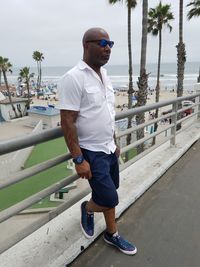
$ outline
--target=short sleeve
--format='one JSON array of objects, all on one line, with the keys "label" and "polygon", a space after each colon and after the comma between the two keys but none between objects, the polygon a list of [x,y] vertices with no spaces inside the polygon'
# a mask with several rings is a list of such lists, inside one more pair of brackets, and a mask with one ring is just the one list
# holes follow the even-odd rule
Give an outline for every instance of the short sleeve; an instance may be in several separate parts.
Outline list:
[{"label": "short sleeve", "polygon": [[65,75],[65,76],[61,78],[58,84],[58,99],[59,101],[57,106],[56,107],[61,110],[71,110],[78,111],[80,110],[80,106],[82,94],[82,89],[80,86],[80,85],[72,75],[68,74]]}]

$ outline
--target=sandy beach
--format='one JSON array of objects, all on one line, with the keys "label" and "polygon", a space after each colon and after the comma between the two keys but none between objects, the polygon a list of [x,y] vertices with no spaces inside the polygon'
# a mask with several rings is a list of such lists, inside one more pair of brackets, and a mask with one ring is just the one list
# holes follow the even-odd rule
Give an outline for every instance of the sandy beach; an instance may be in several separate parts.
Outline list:
[{"label": "sandy beach", "polygon": [[[115,94],[116,98],[116,108],[119,105],[127,104],[128,102],[128,96],[127,92],[118,92]],[[175,92],[170,91],[166,90],[162,90],[161,92],[160,90],[160,101],[163,101],[173,99],[177,97]],[[153,94],[148,94],[147,99],[147,105],[150,104],[155,103],[155,92],[151,93]],[[183,96],[187,95],[187,93],[185,91]],[[115,109],[118,111],[120,111],[120,108]]]},{"label": "sandy beach", "polygon": [[[128,93],[126,92],[116,92],[115,95],[115,102],[116,112],[120,111],[122,109],[117,107],[119,106],[123,106],[121,107],[126,106],[128,102]],[[46,106],[50,104],[50,105],[54,105],[56,106],[58,102],[53,98],[52,98],[48,100],[38,99],[35,96],[32,100],[31,106],[38,105]],[[168,100],[173,99],[177,97],[175,92],[167,90],[161,90],[160,93],[160,101]],[[152,92],[152,94],[148,94],[147,99],[147,104],[150,104],[155,103],[155,92]],[[188,94],[187,92],[184,92],[184,96]]]}]

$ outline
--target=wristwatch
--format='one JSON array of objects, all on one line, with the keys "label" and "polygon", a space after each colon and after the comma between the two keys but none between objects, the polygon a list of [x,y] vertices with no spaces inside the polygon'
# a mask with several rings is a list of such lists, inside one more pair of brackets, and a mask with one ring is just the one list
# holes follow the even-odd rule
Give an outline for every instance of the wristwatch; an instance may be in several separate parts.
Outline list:
[{"label": "wristwatch", "polygon": [[80,155],[75,158],[73,158],[73,162],[76,164],[81,164],[84,160],[84,159],[83,155]]}]

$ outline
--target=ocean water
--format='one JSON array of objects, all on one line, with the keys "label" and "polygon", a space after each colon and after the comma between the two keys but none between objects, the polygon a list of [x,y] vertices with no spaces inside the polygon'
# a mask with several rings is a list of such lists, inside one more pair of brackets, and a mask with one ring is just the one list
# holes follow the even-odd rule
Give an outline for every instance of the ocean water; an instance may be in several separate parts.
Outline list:
[{"label": "ocean water", "polygon": [[[166,90],[176,90],[177,84],[177,62],[173,63],[162,63],[161,68],[161,75],[160,79],[161,89]],[[112,83],[114,87],[127,86],[128,84],[128,65],[117,65],[113,66],[107,65],[105,66],[111,79]],[[184,85],[184,89],[189,91],[193,90],[194,85],[197,81],[197,76],[198,78],[200,64],[197,62],[186,62],[185,66]],[[42,69],[42,78],[43,84],[56,84],[60,77],[72,67],[65,67],[61,66],[55,67],[47,67],[43,66]],[[157,64],[147,64],[147,73],[149,73],[148,86],[152,89],[154,89],[156,85]],[[8,81],[12,84],[17,84],[17,79],[20,68],[13,68],[12,74],[8,74]],[[135,89],[137,89],[137,83],[139,72],[139,65],[133,65],[133,84]],[[37,68],[30,68],[31,72],[35,73],[35,80],[37,75]]]}]

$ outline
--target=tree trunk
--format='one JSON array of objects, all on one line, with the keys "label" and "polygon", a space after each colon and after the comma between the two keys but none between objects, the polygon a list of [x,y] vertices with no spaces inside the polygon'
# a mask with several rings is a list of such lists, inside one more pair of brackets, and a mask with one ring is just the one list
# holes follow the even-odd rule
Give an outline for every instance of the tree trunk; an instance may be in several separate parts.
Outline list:
[{"label": "tree trunk", "polygon": [[[135,106],[142,106],[146,105],[147,98],[148,78],[148,74],[146,74],[146,60],[147,40],[147,36],[148,30],[147,32],[148,20],[148,0],[143,0],[143,11],[142,30],[141,50],[140,75],[140,77],[138,77],[138,88],[139,90],[137,96],[137,105]],[[145,116],[143,112],[142,114],[138,114],[136,117],[136,121],[137,125],[141,124],[145,122]],[[144,137],[144,128],[137,131],[137,140],[138,140]],[[144,144],[142,144],[137,147],[137,154],[141,153],[144,149]]]},{"label": "tree trunk", "polygon": [[[181,97],[183,94],[183,87],[184,73],[186,58],[185,44],[183,42],[183,0],[180,0],[179,5],[179,42],[177,46],[176,45],[177,51],[177,97]],[[181,123],[177,124],[177,129],[178,131],[181,127]],[[182,108],[182,104],[180,102],[178,105],[178,109],[180,109]],[[180,114],[179,112],[177,120],[181,119],[181,113]]]},{"label": "tree trunk", "polygon": [[197,78],[197,83],[200,83],[200,67],[199,69],[199,74]]},{"label": "tree trunk", "polygon": [[38,74],[37,79],[37,90],[36,88],[37,92],[37,99],[39,99],[40,85],[40,81],[39,83],[40,79],[39,76],[40,71],[39,67],[39,63],[37,60],[37,70]]},{"label": "tree trunk", "polygon": [[[160,75],[161,59],[162,42],[162,29],[160,29],[159,32],[159,43],[158,60],[157,77],[157,81],[155,91],[156,91],[155,102],[159,102],[160,90]],[[158,127],[158,123],[155,123],[154,126],[154,132],[156,132]],[[155,114],[155,118],[158,118],[158,115],[159,111],[160,110],[156,109]],[[154,145],[156,141],[156,137],[154,137],[153,140],[152,145]]]},{"label": "tree trunk", "polygon": [[[131,41],[131,7],[132,6],[128,5],[128,50],[129,68],[129,80],[128,97],[128,109],[131,109],[132,107],[132,97],[134,92],[133,88],[132,73],[132,58]],[[128,119],[128,124],[127,128],[131,128],[132,126],[132,120],[133,116],[129,116]],[[128,134],[126,140],[127,145],[129,145],[131,142],[131,134]],[[125,161],[129,160],[128,159],[128,153],[125,153]]]},{"label": "tree trunk", "polygon": [[155,87],[156,94],[155,101],[158,102],[159,102],[160,86],[160,73],[161,61],[161,57],[162,41],[162,32],[163,31],[159,30],[159,44],[158,59],[158,63],[157,74],[157,78],[156,89]]},{"label": "tree trunk", "polygon": [[179,5],[179,42],[177,46],[177,81],[177,97],[179,97],[183,95],[183,89],[184,71],[186,59],[186,56],[185,45],[183,42],[183,0],[180,0]]},{"label": "tree trunk", "polygon": [[41,82],[42,74],[41,61],[39,61],[39,90],[41,87]]},{"label": "tree trunk", "polygon": [[30,93],[29,80],[26,80],[27,90],[28,94],[28,98],[27,109],[30,109]]},{"label": "tree trunk", "polygon": [[18,115],[15,108],[14,104],[13,104],[11,95],[7,79],[6,73],[4,70],[3,73],[4,80],[8,94],[9,100],[10,103],[16,118],[18,118]]},{"label": "tree trunk", "polygon": [[178,60],[177,65],[177,79],[178,77],[177,86],[177,97],[179,97],[183,96],[183,87],[184,73],[186,58],[185,44],[178,42],[180,43],[176,46],[177,48],[177,56]]}]

